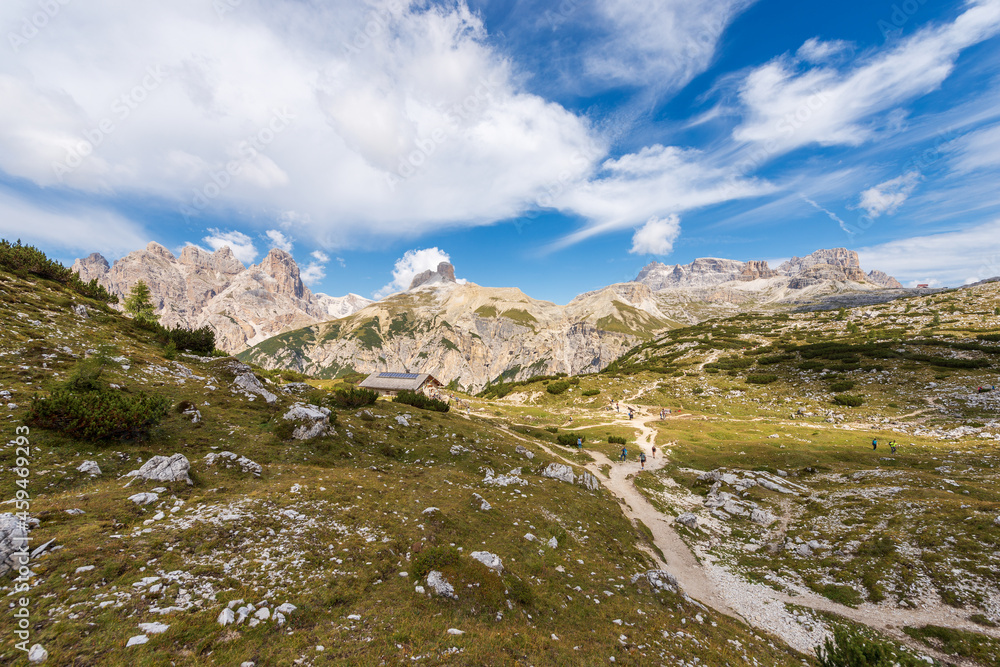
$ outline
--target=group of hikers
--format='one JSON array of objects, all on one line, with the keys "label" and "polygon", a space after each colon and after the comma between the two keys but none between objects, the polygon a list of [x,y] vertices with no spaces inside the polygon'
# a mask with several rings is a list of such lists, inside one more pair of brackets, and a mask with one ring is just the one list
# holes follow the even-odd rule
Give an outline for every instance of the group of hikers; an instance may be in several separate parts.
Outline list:
[{"label": "group of hikers", "polygon": [[978,388],[977,393],[984,393],[989,392],[995,390],[995,385],[991,385],[990,387],[980,386]]},{"label": "group of hikers", "polygon": [[[627,462],[628,458],[628,452],[627,447],[623,447],[619,457],[619,461],[623,463]],[[644,469],[646,460],[646,456],[644,452],[640,450],[638,460],[642,469]],[[656,450],[655,444],[652,448],[652,457],[655,458]]]},{"label": "group of hikers", "polygon": [[[891,450],[891,453],[895,454],[897,450],[898,446],[897,442],[895,440],[891,440],[888,444]],[[873,451],[877,449],[878,443],[878,439],[874,438],[872,441],[872,445]]]}]

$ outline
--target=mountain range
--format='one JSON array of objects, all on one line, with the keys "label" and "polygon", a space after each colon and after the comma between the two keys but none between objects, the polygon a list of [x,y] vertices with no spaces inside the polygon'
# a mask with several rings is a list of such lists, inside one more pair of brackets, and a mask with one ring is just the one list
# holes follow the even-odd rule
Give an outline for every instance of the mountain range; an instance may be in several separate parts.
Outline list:
[{"label": "mountain range", "polygon": [[226,246],[212,253],[188,245],[177,258],[160,244],[150,243],[145,249],[131,253],[111,265],[98,253],[77,261],[72,267],[85,281],[95,278],[112,292],[123,297],[140,278],[150,287],[161,322],[169,326],[208,326],[216,332],[218,347],[263,367],[296,369],[323,378],[354,371],[388,371],[429,372],[445,383],[453,382],[475,391],[493,382],[559,373],[577,374],[600,370],[634,346],[665,330],[737,312],[824,308],[886,301],[912,292],[879,270],[863,271],[857,253],[843,248],[819,250],[804,257],[793,257],[772,270],[767,262],[701,258],[683,266],[650,262],[633,280],[582,294],[563,306],[529,297],[516,287],[494,288],[456,279],[454,266],[446,262],[416,275],[407,290],[375,302],[353,294],[338,298],[312,293],[302,282],[297,265],[288,253],[273,248],[260,264],[244,267]]},{"label": "mountain range", "polygon": [[189,244],[177,257],[162,245],[151,241],[144,249],[132,252],[110,265],[99,252],[76,260],[71,268],[85,281],[95,279],[112,293],[123,299],[140,279],[148,285],[160,322],[166,326],[209,327],[215,332],[217,347],[233,354],[261,342],[280,332],[346,316],[371,303],[369,299],[354,294],[338,297],[312,293],[303,283],[298,266],[290,254],[280,249],[272,249],[260,263],[246,268],[226,245],[211,253]]}]

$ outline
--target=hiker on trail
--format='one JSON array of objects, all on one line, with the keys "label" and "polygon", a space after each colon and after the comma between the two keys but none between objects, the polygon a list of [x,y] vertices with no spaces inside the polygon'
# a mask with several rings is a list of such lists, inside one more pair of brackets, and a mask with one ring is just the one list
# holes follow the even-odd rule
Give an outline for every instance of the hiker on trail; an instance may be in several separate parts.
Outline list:
[{"label": "hiker on trail", "polygon": [[641,452],[639,458],[641,466],[641,469],[644,469],[645,461],[646,463],[646,457],[644,452]]},{"label": "hiker on trail", "polygon": [[621,462],[625,462],[627,459],[627,448],[623,446],[621,453]]},{"label": "hiker on trail", "polygon": [[578,437],[577,442],[577,446],[578,450],[581,449],[582,449],[582,437]]},{"label": "hiker on trail", "polygon": [[655,460],[656,449],[655,445],[653,445],[652,448],[652,456]]},{"label": "hiker on trail", "polygon": [[898,446],[895,440],[892,441],[890,441],[889,445],[891,449],[891,453],[895,454]]},{"label": "hiker on trail", "polygon": [[620,407],[618,402],[616,400],[615,404],[615,408],[616,412],[620,412]]},{"label": "hiker on trail", "polygon": [[873,451],[877,449],[878,442],[877,438],[872,440]]},{"label": "hiker on trail", "polygon": [[629,419],[632,420],[633,418],[633,411],[630,407],[628,411]]}]

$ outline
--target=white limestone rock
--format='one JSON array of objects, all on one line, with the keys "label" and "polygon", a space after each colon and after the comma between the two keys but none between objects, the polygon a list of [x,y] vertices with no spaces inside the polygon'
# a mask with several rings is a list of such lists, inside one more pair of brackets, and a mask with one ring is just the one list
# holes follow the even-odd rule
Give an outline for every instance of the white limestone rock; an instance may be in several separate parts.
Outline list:
[{"label": "white limestone rock", "polygon": [[128,473],[129,476],[134,476],[146,481],[163,482],[184,482],[189,485],[193,485],[193,481],[189,478],[190,463],[184,455],[178,453],[169,457],[161,456],[154,456],[144,463],[139,470]]},{"label": "white limestone rock", "polygon": [[93,476],[98,476],[102,474],[98,464],[96,461],[88,460],[82,463],[77,469],[79,472]]},{"label": "white limestone rock", "polygon": [[574,483],[576,478],[571,467],[564,464],[550,463],[541,471],[541,476],[551,478],[570,483]]},{"label": "white limestone rock", "polygon": [[503,571],[503,567],[501,559],[495,554],[485,551],[476,551],[471,553],[471,557],[486,566],[486,567],[499,573]]},{"label": "white limestone rock", "polygon": [[458,599],[453,586],[446,580],[441,572],[433,569],[427,576],[426,581],[432,593],[438,596],[453,599]]}]

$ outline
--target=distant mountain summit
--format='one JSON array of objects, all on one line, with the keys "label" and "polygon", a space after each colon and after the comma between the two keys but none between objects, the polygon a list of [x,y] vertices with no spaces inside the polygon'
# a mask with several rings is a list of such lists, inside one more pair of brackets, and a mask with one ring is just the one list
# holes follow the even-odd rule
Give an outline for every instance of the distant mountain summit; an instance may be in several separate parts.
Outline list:
[{"label": "distant mountain summit", "polygon": [[901,289],[902,285],[894,278],[881,271],[874,270],[866,274],[861,268],[857,252],[842,248],[818,250],[802,258],[793,257],[772,270],[766,261],[754,260],[747,262],[715,258],[699,258],[686,265],[668,265],[653,261],[641,270],[635,280],[648,286],[655,291],[680,289],[715,288],[734,282],[750,283],[763,280],[758,285],[737,287],[741,291],[768,291],[781,286],[793,291],[819,286],[834,286],[843,287],[855,282],[858,290],[884,288]]},{"label": "distant mountain summit", "polygon": [[144,249],[133,252],[110,265],[102,255],[95,253],[74,262],[72,269],[87,281],[95,279],[111,292],[124,298],[136,282],[142,280],[149,286],[156,311],[165,326],[208,327],[216,331],[216,346],[233,354],[283,331],[348,315],[372,302],[353,293],[341,298],[312,293],[302,282],[299,268],[290,253],[273,248],[259,264],[244,267],[227,246],[210,253],[193,246],[185,247],[178,258],[159,243],[151,242]]}]

